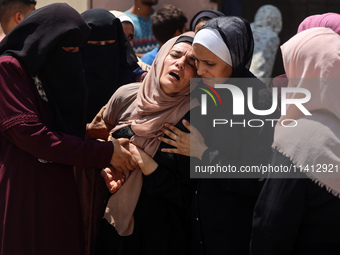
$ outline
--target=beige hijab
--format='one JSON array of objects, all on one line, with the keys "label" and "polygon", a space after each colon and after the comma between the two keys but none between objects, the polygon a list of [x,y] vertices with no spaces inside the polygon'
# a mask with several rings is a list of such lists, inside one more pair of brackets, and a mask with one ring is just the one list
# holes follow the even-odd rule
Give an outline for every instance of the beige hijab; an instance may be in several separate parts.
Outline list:
[{"label": "beige hijab", "polygon": [[[150,70],[142,83],[136,83],[123,86],[117,90],[108,103],[103,117],[105,121],[114,127],[112,133],[126,126],[130,125],[135,135],[131,138],[131,142],[142,149],[153,158],[161,142],[156,138],[162,135],[161,129],[166,122],[176,125],[180,120],[195,104],[190,103],[190,84],[174,96],[170,96],[163,92],[160,86],[159,80],[163,67],[163,61],[179,38],[183,39],[185,36],[193,38],[194,32],[189,32],[171,39],[161,47],[156,57]],[[134,224],[133,215],[141,190],[143,180],[141,171],[135,170],[124,174],[128,176],[121,189],[111,196],[105,211],[104,218],[117,229],[118,233],[123,236],[132,234]]]},{"label": "beige hijab", "polygon": [[[327,190],[338,196],[340,192],[340,161],[340,47],[340,36],[328,28],[313,28],[304,31],[294,36],[281,47],[285,69],[289,82],[288,87],[293,87],[304,88],[310,91],[311,95],[311,100],[303,105],[312,115],[306,117],[295,105],[289,105],[287,109],[287,115],[281,117],[275,128],[273,147],[291,159],[293,163],[302,169],[309,169],[309,171],[305,171],[306,175],[321,186],[326,186]],[[281,125],[281,121],[286,119],[293,119],[297,120],[297,126],[293,127],[285,127]],[[291,98],[299,98],[300,94],[293,94]],[[332,171],[324,171],[327,165],[328,170],[333,166]],[[296,125],[291,123],[292,126]]]}]

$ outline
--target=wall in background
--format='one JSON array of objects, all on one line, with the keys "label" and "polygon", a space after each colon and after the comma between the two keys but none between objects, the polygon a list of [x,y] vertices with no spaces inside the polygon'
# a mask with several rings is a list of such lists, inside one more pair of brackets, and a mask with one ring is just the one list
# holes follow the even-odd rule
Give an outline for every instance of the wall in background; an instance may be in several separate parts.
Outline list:
[{"label": "wall in background", "polygon": [[[133,4],[134,0],[82,0],[54,1],[56,0],[37,0],[37,8],[53,3],[60,2],[66,2],[80,13],[88,9],[93,8],[103,8],[109,10],[115,10],[124,11],[130,8]],[[199,11],[203,9],[217,9],[217,3],[212,2],[209,0],[159,0],[157,5],[155,5],[155,10],[165,4],[171,4],[181,8],[187,17],[189,21],[190,21],[193,16]],[[187,26],[189,26],[189,22],[188,22]]]},{"label": "wall in background", "polygon": [[36,7],[39,8],[46,5],[59,2],[64,3],[66,2],[68,4],[75,9],[80,13],[81,13],[88,9],[90,4],[90,1],[88,0],[69,0],[65,1],[45,0],[37,0],[37,4]]}]

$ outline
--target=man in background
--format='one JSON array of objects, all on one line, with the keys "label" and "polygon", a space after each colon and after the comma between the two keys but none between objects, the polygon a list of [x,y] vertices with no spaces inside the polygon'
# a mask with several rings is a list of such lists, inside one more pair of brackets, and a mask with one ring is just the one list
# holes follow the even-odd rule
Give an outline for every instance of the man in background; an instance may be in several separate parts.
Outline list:
[{"label": "man in background", "polygon": [[146,52],[150,51],[159,46],[159,44],[152,32],[151,21],[151,15],[156,11],[151,7],[158,3],[158,0],[135,0],[134,5],[130,9],[124,12],[133,20],[135,32],[134,40],[134,44],[133,48],[137,56],[142,57]]},{"label": "man in background", "polygon": [[152,29],[153,33],[158,41],[160,42],[160,46],[147,53],[141,58],[143,62],[147,64],[152,65],[153,62],[161,46],[170,39],[175,36],[178,36],[186,31],[185,26],[187,19],[182,10],[172,5],[165,5],[158,10],[151,16],[152,24]]},{"label": "man in background", "polygon": [[0,0],[0,19],[1,27],[5,35],[6,35],[17,25],[30,13],[34,10],[36,5],[36,1],[32,0]]}]

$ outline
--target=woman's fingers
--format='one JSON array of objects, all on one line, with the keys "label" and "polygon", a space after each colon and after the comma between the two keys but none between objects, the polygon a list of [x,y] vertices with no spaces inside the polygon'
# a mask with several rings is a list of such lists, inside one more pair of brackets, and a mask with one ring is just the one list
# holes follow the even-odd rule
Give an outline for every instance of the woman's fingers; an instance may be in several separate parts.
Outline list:
[{"label": "woman's fingers", "polygon": [[104,179],[106,181],[111,181],[113,179],[112,172],[110,168],[105,168],[101,170],[101,175]]},{"label": "woman's fingers", "polygon": [[171,136],[171,134],[169,136],[167,133],[168,136],[172,138],[174,135],[177,135],[178,136],[182,134],[183,133],[185,133],[179,129],[173,125],[172,125],[168,123],[166,123],[165,126],[167,128],[173,132],[169,132],[173,134],[175,134]]},{"label": "woman's fingers", "polygon": [[191,131],[191,126],[190,122],[185,119],[182,120],[183,125],[187,128],[190,133]]},{"label": "woman's fingers", "polygon": [[180,132],[175,133],[172,131],[171,131],[167,128],[162,128],[161,131],[170,138],[175,141],[177,140],[179,133]]},{"label": "woman's fingers", "polygon": [[166,153],[181,154],[179,150],[176,148],[162,148],[161,151]]},{"label": "woman's fingers", "polygon": [[165,128],[161,129],[163,133],[170,138],[160,137],[159,136],[159,140],[176,148],[163,148],[161,152],[174,153],[179,154],[187,156],[193,156],[201,159],[203,154],[207,147],[205,143],[204,138],[200,132],[186,120],[181,121],[185,127],[191,132],[189,133],[180,130],[176,127],[170,124],[165,124]]},{"label": "woman's fingers", "polygon": [[120,180],[116,181],[111,181],[111,182],[107,184],[107,186],[111,194],[112,194],[116,192],[120,189],[122,185],[122,181]]},{"label": "woman's fingers", "polygon": [[[171,139],[160,136],[161,137],[158,137],[159,140],[169,145],[171,145],[175,147],[177,147],[177,142]],[[163,132],[165,133],[164,130]]]},{"label": "woman's fingers", "polygon": [[106,168],[105,168],[101,171],[101,175],[104,179],[107,187],[110,192],[112,194],[119,190],[124,183],[125,181],[125,174],[120,172],[115,169],[112,169],[108,167]]}]

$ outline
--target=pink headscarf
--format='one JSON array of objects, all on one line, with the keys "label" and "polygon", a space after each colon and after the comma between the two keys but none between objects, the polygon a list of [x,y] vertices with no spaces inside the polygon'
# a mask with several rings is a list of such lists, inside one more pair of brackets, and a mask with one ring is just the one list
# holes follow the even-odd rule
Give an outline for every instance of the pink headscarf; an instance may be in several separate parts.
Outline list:
[{"label": "pink headscarf", "polygon": [[[129,84],[121,87],[116,91],[108,103],[103,116],[105,122],[114,127],[112,131],[113,132],[129,125],[135,134],[131,139],[132,143],[141,148],[149,155],[153,157],[157,151],[160,142],[157,138],[162,134],[161,129],[166,122],[176,125],[180,120],[190,109],[198,104],[198,102],[190,103],[190,91],[191,87],[189,83],[185,88],[174,96],[170,96],[162,91],[159,80],[163,67],[164,60],[168,55],[173,46],[181,36],[179,36],[171,39],[161,47],[146,77],[142,83]],[[115,227],[119,235],[124,236],[132,234],[134,226],[134,221],[133,214],[140,195],[143,179],[141,170],[126,171],[126,180],[123,186],[114,194],[110,198],[104,213],[104,217],[109,223]],[[194,32],[189,32],[182,34],[182,36],[194,38]]]},{"label": "pink headscarf", "polygon": [[[163,66],[164,60],[175,43],[180,36],[171,39],[160,48],[150,70],[142,83],[129,84],[121,87],[117,90],[108,103],[103,117],[105,121],[114,127],[113,132],[120,129],[125,126],[130,125],[135,135],[131,138],[131,142],[144,150],[148,154],[153,157],[156,152],[160,142],[157,138],[163,134],[160,130],[166,122],[175,125],[193,106],[190,102],[190,91],[193,87],[188,83],[186,87],[174,96],[170,96],[161,90],[159,81]],[[188,32],[182,35],[193,38],[194,32]]]},{"label": "pink headscarf", "polygon": [[298,29],[297,33],[301,33],[300,32],[310,28],[317,27],[322,27],[331,28],[334,32],[339,33],[340,31],[340,14],[336,13],[324,13],[326,14],[317,15],[313,15],[306,18],[302,21],[298,28]]},{"label": "pink headscarf", "polygon": [[[313,115],[307,117],[294,105],[289,105],[287,109],[287,114],[282,116],[275,128],[273,147],[286,156],[298,167],[304,170],[306,166],[309,167],[309,172],[305,172],[307,176],[320,185],[325,187],[335,195],[339,196],[340,192],[340,172],[336,172],[340,165],[340,89],[339,85],[340,77],[340,36],[330,29],[318,27],[305,30],[293,37],[281,46],[285,70],[289,80],[288,87],[294,87],[307,89],[311,93],[311,97],[310,101],[302,105]],[[286,127],[280,124],[285,120],[294,119],[298,123],[296,126]],[[316,172],[317,168],[322,166],[327,165],[328,169],[333,166],[333,172]],[[294,93],[290,98],[299,98],[300,93]]]}]

